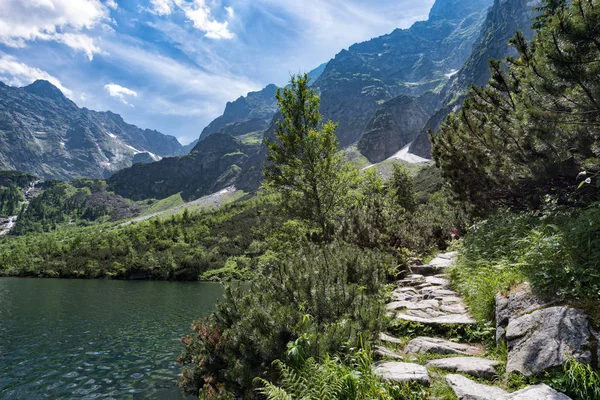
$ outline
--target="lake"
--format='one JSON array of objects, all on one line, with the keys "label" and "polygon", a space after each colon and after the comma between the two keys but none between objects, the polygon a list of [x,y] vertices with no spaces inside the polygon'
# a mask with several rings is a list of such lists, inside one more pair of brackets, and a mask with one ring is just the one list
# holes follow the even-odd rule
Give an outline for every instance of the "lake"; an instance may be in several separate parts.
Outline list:
[{"label": "lake", "polygon": [[15,278],[0,278],[0,399],[181,399],[186,398],[177,386],[182,367],[175,362],[183,347],[178,340],[191,331],[191,322],[209,314],[222,294],[222,288],[219,284],[194,282],[186,283],[130,281],[76,280]]}]

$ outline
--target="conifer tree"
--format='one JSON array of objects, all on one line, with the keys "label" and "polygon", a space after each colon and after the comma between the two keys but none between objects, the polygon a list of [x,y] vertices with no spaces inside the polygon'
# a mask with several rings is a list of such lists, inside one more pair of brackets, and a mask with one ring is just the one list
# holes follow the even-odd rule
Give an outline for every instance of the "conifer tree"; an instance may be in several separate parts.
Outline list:
[{"label": "conifer tree", "polygon": [[276,97],[280,107],[281,117],[277,124],[276,141],[267,141],[269,163],[265,166],[266,188],[272,190],[281,195],[284,209],[291,217],[314,223],[321,230],[323,239],[327,241],[331,235],[334,219],[341,211],[349,198],[348,192],[355,176],[351,167],[343,158],[339,151],[338,141],[335,133],[337,125],[330,121],[321,125],[322,117],[319,111],[320,100],[316,93],[309,87],[309,76],[305,74],[300,76],[292,76],[289,87],[277,91]]}]

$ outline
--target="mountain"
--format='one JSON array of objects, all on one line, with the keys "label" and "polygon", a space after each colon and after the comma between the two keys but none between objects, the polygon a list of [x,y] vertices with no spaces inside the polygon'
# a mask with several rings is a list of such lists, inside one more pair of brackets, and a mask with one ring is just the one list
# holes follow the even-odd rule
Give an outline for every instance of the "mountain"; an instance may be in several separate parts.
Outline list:
[{"label": "mountain", "polygon": [[451,78],[440,94],[443,99],[440,108],[429,120],[410,148],[411,153],[427,158],[431,158],[431,144],[429,140],[429,130],[438,130],[446,116],[461,105],[468,88],[470,85],[484,86],[490,78],[488,63],[490,59],[504,59],[507,55],[516,54],[508,42],[517,30],[521,30],[527,39],[531,39],[535,33],[531,28],[532,20],[535,16],[535,8],[540,5],[540,0],[496,0],[488,13],[480,35],[473,47],[473,51],[459,72]]},{"label": "mountain", "polygon": [[[401,30],[355,45],[341,52],[327,64],[313,85],[321,97],[321,110],[325,118],[339,122],[338,136],[343,147],[358,142],[358,149],[374,163],[385,159],[420,137],[425,127],[438,124],[456,104],[448,104],[470,79],[483,79],[486,73],[481,66],[486,65],[488,56],[504,57],[509,52],[506,42],[515,30],[529,26],[532,13],[524,0],[497,0],[489,10],[492,0],[437,0],[427,21],[415,23],[410,29]],[[262,140],[273,135],[276,119],[275,86],[269,85],[264,89],[227,104],[224,114],[211,123],[203,132],[201,139],[187,157],[165,159],[155,163],[135,166],[117,173],[109,180],[112,190],[124,196],[163,198],[179,192],[190,198],[222,189],[230,185],[249,190],[256,189],[262,180],[262,170],[267,154]]]},{"label": "mountain", "polygon": [[321,111],[325,118],[339,123],[338,134],[341,146],[345,147],[359,140],[379,107],[385,102],[401,95],[411,95],[417,97],[431,90],[439,90],[448,80],[452,73],[456,72],[470,55],[473,44],[478,36],[485,18],[487,8],[492,4],[492,0],[437,0],[431,10],[428,21],[417,22],[408,29],[397,29],[391,33],[365,42],[353,45],[347,50],[343,50],[330,61],[315,85],[320,90],[321,102]]},{"label": "mountain", "polygon": [[99,112],[79,107],[65,96],[60,90],[47,81],[39,80],[23,88],[10,87],[0,82],[0,169],[18,170],[37,175],[44,179],[103,178],[107,177],[117,170],[131,166],[134,156],[139,153],[151,153],[155,160],[168,156],[183,155],[185,151],[176,138],[148,129],[144,130],[126,123],[119,115],[111,112]]}]

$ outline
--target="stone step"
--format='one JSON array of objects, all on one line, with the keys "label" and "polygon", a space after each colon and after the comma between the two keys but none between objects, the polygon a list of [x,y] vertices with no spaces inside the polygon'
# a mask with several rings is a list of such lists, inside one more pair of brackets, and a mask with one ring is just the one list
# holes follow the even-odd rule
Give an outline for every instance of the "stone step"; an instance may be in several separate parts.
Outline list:
[{"label": "stone step", "polygon": [[373,346],[373,354],[378,357],[381,358],[389,358],[398,361],[402,361],[403,357],[393,351],[386,348],[382,346]]},{"label": "stone step", "polygon": [[446,382],[454,392],[459,400],[499,400],[505,397],[509,393],[498,387],[480,384],[469,379],[461,375],[455,374],[450,374],[445,377]]},{"label": "stone step", "polygon": [[430,381],[427,369],[423,366],[418,364],[399,362],[382,362],[375,364],[373,372],[382,379],[389,382],[400,383],[418,382],[424,385],[429,385]]},{"label": "stone step", "polygon": [[440,306],[438,300],[430,299],[431,300],[411,301],[397,301],[389,303],[385,306],[387,310],[398,310],[402,309],[417,310],[423,310],[435,308],[439,308]]},{"label": "stone step", "polygon": [[456,343],[445,339],[426,337],[418,337],[413,339],[405,346],[404,351],[405,354],[423,354],[427,353],[438,354],[476,355],[482,353],[482,349],[478,347],[466,344]]},{"label": "stone step", "polygon": [[498,387],[480,384],[458,374],[449,374],[444,378],[456,395],[459,400],[572,400],[571,398],[559,392],[544,384],[534,385],[512,393],[509,393]]},{"label": "stone step", "polygon": [[381,342],[385,342],[402,345],[403,343],[404,342],[400,339],[382,332],[382,333],[379,334],[379,339]]},{"label": "stone step", "polygon": [[416,322],[421,323],[427,325],[435,325],[437,326],[446,324],[465,325],[469,325],[477,323],[470,315],[466,314],[446,314],[435,317],[427,317],[411,315],[406,313],[399,313],[395,315],[397,320],[398,319],[410,322]]},{"label": "stone step", "polygon": [[451,358],[432,360],[426,364],[426,368],[436,368],[456,373],[463,373],[471,375],[475,377],[492,379],[497,376],[496,368],[501,364],[500,362],[477,357],[455,357]]}]

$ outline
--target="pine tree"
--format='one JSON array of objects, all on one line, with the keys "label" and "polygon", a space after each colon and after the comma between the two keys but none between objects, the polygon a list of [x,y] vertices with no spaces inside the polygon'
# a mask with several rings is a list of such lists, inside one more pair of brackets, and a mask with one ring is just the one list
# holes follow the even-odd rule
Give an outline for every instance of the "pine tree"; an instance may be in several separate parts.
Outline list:
[{"label": "pine tree", "polygon": [[323,238],[326,242],[330,238],[334,219],[341,211],[349,198],[349,189],[355,177],[355,173],[339,152],[338,140],[335,134],[337,125],[330,121],[321,125],[322,116],[319,111],[320,99],[313,90],[309,88],[309,76],[305,74],[301,76],[292,76],[289,87],[278,90],[276,96],[280,108],[281,116],[275,133],[277,140],[267,141],[269,163],[265,166],[266,188],[281,195],[284,209],[289,216],[311,222],[320,228]]}]

